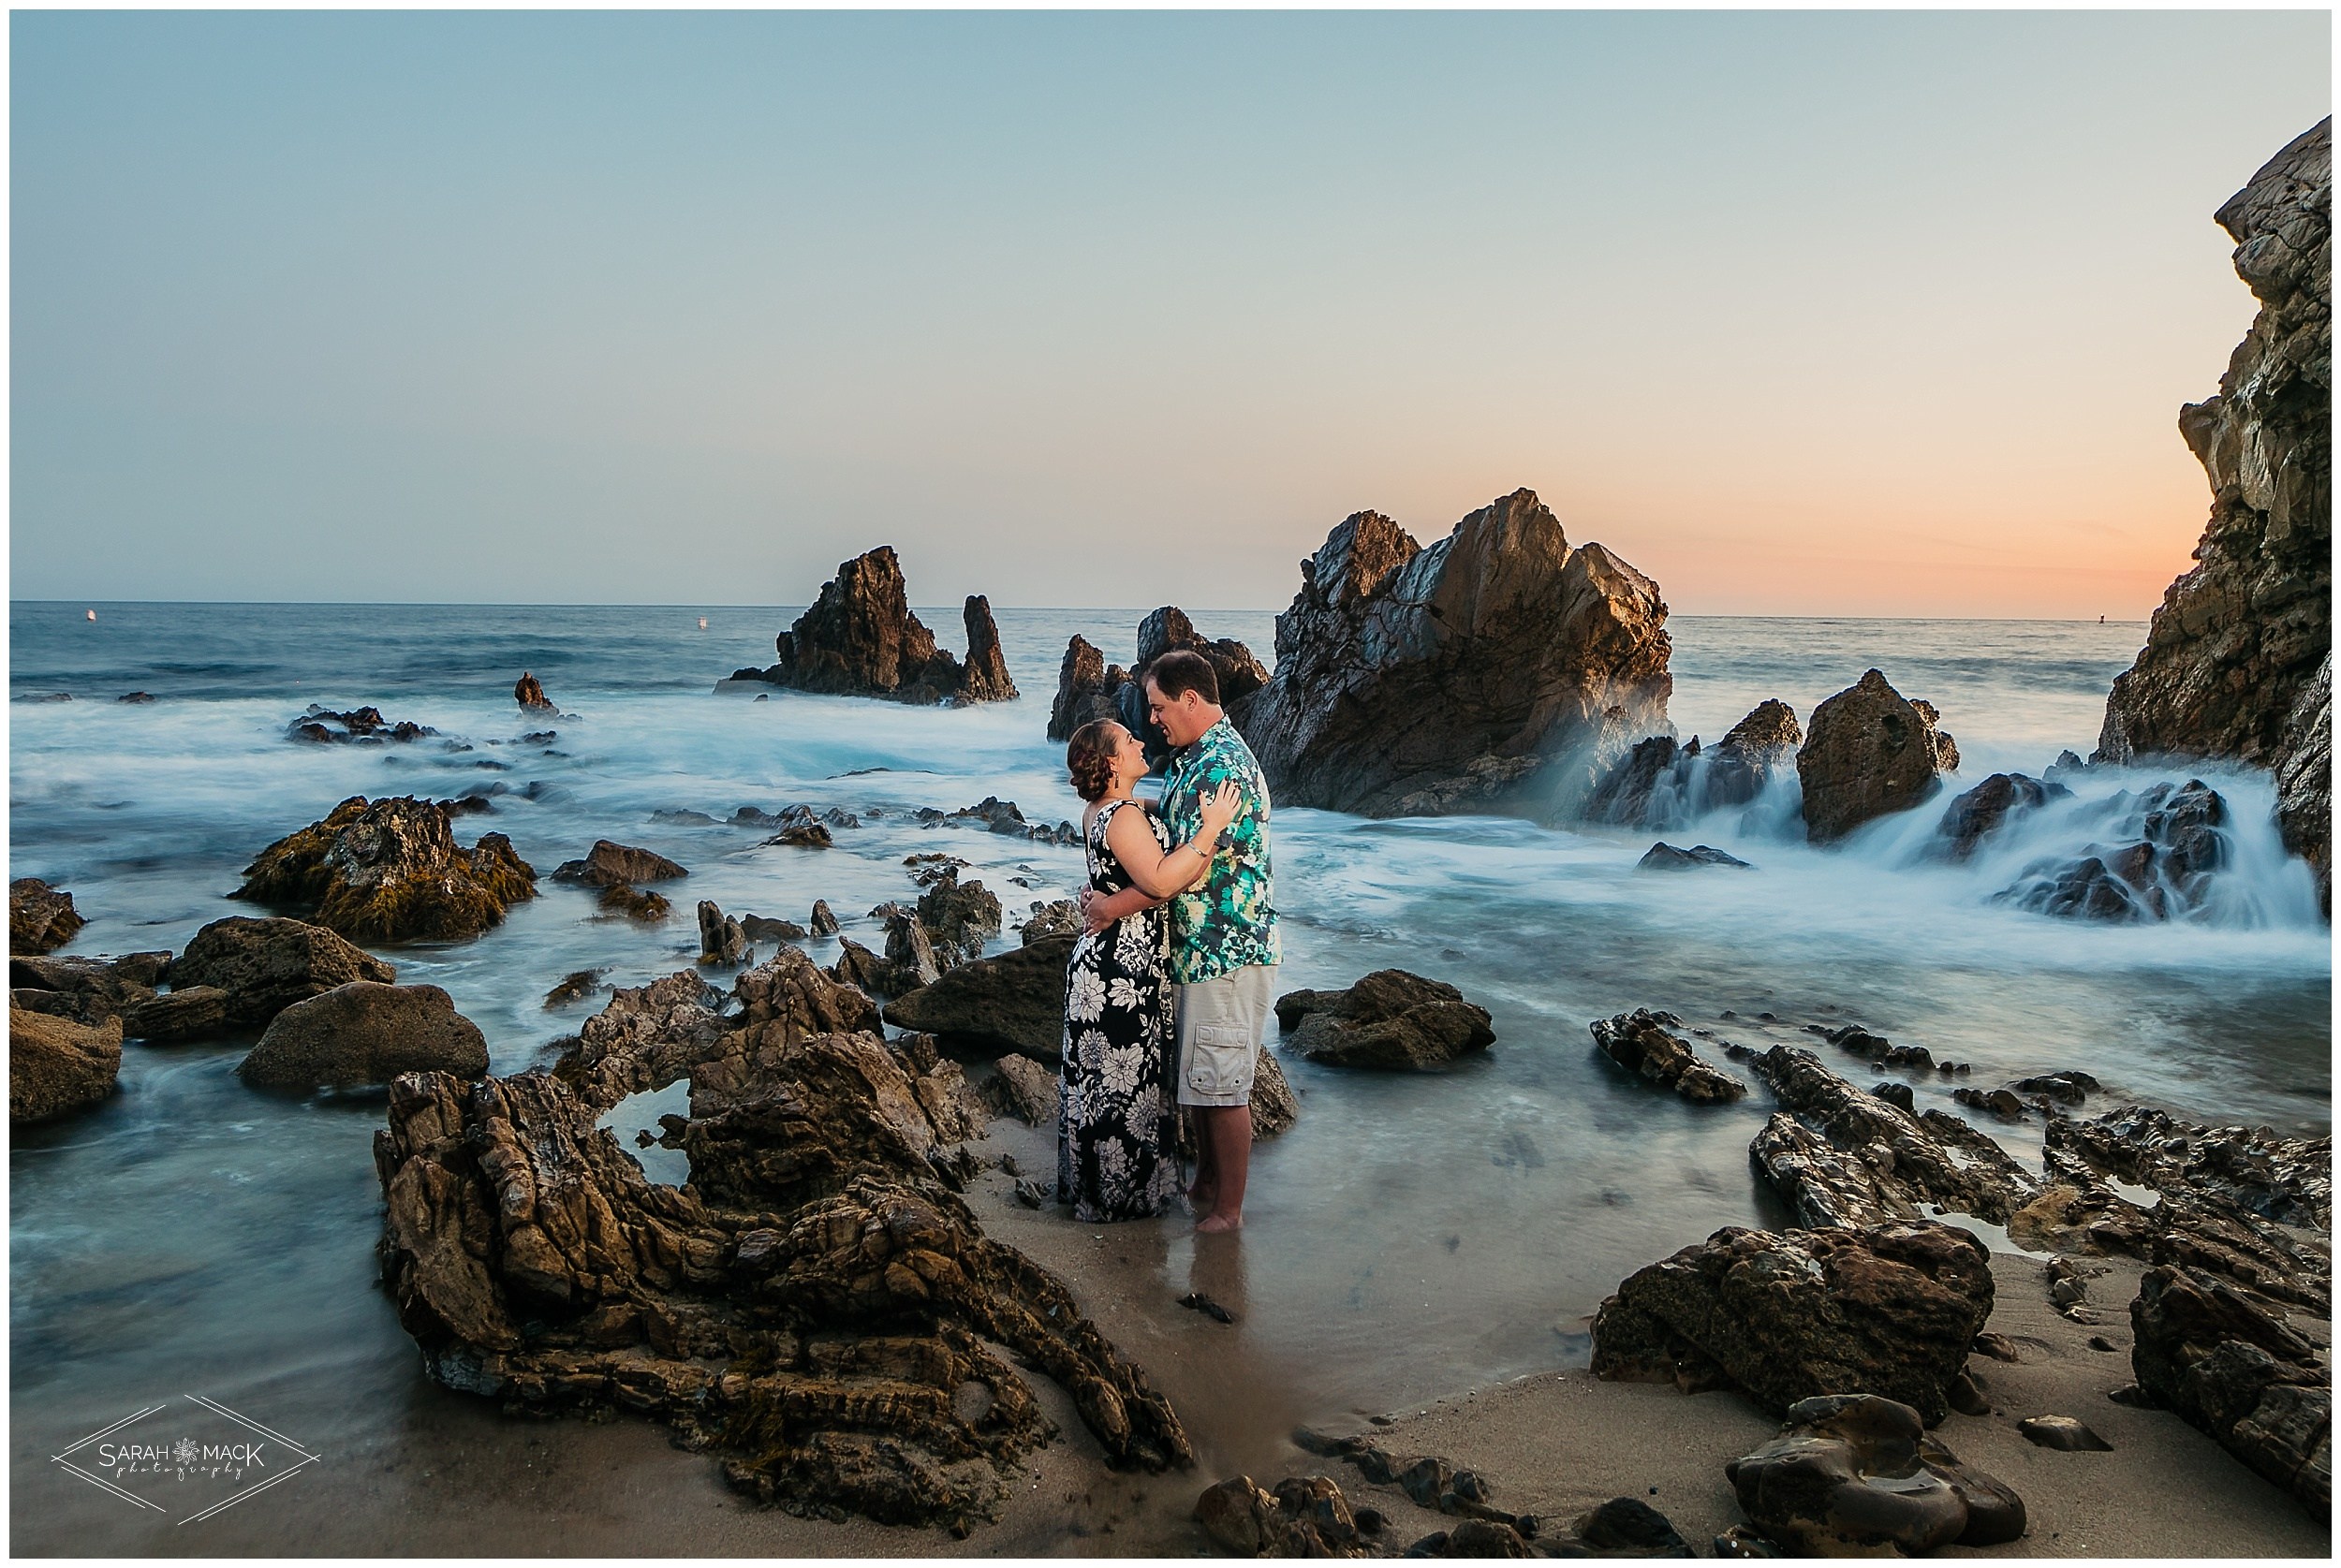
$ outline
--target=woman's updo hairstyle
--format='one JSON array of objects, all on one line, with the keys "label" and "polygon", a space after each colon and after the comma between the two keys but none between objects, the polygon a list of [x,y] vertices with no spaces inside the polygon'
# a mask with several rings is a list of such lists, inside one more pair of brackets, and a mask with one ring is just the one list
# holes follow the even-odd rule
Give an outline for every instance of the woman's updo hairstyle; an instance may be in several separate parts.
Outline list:
[{"label": "woman's updo hairstyle", "polygon": [[1111,785],[1121,741],[1122,726],[1114,721],[1100,719],[1085,723],[1073,733],[1067,744],[1067,762],[1073,787],[1084,801],[1094,802],[1101,799]]}]

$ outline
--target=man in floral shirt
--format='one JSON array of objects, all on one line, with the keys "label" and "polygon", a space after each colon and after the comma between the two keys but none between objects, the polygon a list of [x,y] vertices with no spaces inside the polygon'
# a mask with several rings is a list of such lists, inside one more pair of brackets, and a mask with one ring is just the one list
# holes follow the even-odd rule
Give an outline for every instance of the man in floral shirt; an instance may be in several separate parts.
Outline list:
[{"label": "man in floral shirt", "polygon": [[1203,878],[1170,901],[1170,975],[1176,994],[1179,1103],[1195,1108],[1200,1147],[1197,1180],[1189,1194],[1202,1212],[1199,1234],[1240,1228],[1252,1135],[1249,1106],[1257,1059],[1273,1008],[1274,970],[1279,955],[1269,848],[1270,795],[1259,763],[1220,707],[1215,672],[1207,660],[1190,651],[1171,650],[1148,666],[1143,685],[1150,713],[1175,749],[1160,809],[1176,843],[1200,829],[1200,802],[1226,783],[1236,784],[1244,808],[1223,834]]}]

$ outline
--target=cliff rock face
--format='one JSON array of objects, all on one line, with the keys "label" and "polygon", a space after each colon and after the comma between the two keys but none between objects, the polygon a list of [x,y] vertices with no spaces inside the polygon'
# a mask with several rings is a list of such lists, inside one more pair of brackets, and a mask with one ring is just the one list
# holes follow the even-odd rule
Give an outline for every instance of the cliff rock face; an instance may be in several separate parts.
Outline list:
[{"label": "cliff rock face", "polygon": [[1808,840],[1816,843],[1833,841],[1872,819],[1918,805],[1936,792],[1938,774],[1956,769],[1960,758],[1953,738],[1936,728],[1939,715],[1931,704],[1903,697],[1877,669],[1870,669],[1856,685],[1823,701],[1815,709],[1806,740],[1796,757]]},{"label": "cliff rock face", "polygon": [[2289,143],[2215,215],[2237,242],[2233,265],[2261,306],[2213,397],[2181,409],[2180,432],[2204,467],[2215,501],[2191,569],[2173,582],[2153,618],[2146,647],[2112,688],[2096,759],[2118,762],[2157,755],[2232,758],[2274,769],[2283,788],[2279,814],[2287,843],[2312,861],[2330,898],[2329,688],[2331,564],[2330,406],[2331,386],[2330,119]]},{"label": "cliff rock face", "polygon": [[1658,586],[1595,543],[1572,550],[1556,518],[1524,489],[1464,518],[1448,537],[1425,550],[1388,517],[1362,511],[1344,520],[1303,568],[1303,587],[1277,622],[1276,670],[1264,688],[1231,710],[1280,801],[1384,816],[1495,809],[1553,786],[1529,778],[1555,757],[1608,738],[1665,728],[1671,647]]},{"label": "cliff rock face", "polygon": [[823,586],[813,606],[776,639],[777,662],[768,668],[737,670],[731,679],[758,681],[808,692],[871,696],[923,705],[1006,700],[1017,696],[1000,654],[998,635],[985,596],[971,596],[964,608],[970,650],[968,665],[935,645],[934,635],[909,608],[902,570],[892,547],[883,546],[840,564],[837,576]]}]

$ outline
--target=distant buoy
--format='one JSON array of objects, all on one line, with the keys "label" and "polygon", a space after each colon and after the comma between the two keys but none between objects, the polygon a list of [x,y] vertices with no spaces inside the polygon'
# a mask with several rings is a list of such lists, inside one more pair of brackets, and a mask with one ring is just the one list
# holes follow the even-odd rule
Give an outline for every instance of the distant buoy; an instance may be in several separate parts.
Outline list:
[{"label": "distant buoy", "polygon": [[703,616],[699,618],[698,623],[699,629],[704,631],[708,629],[708,620]]},{"label": "distant buoy", "polygon": [[86,619],[90,622],[95,623],[97,619],[96,612],[93,608],[85,611]]}]

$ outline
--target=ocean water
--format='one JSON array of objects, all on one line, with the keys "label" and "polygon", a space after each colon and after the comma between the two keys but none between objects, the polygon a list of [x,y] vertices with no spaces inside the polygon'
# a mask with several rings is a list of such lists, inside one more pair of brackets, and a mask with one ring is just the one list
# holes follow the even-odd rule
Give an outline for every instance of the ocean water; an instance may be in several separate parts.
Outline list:
[{"label": "ocean water", "polygon": [[[1279,1411],[1374,1410],[1583,1357],[1585,1317],[1622,1275],[1724,1224],[1775,1222],[1745,1158],[1766,1102],[1698,1109],[1624,1079],[1591,1049],[1588,1019],[1645,1005],[1752,1044],[1848,1019],[1972,1065],[1974,1085],[2065,1067],[2192,1118],[2329,1130],[2331,942],[2306,872],[2275,843],[2265,776],[2198,769],[2233,806],[2236,860],[2201,917],[2157,927],[2087,927],[1992,902],[2030,860],[2087,843],[2105,798],[2167,775],[2091,773],[2006,846],[1957,869],[1923,858],[1933,811],[1885,820],[1822,852],[1781,830],[1793,799],[1667,833],[1731,850],[1758,870],[1662,877],[1632,871],[1656,834],[1480,818],[1377,822],[1289,808],[1274,819],[1287,988],[1339,985],[1393,964],[1452,981],[1493,1012],[1498,1041],[1486,1059],[1435,1077],[1347,1076],[1288,1058],[1303,1121],[1257,1154],[1241,1264],[1248,1363],[1283,1381]],[[496,1071],[526,1068],[583,1016],[539,1006],[555,979],[587,966],[631,985],[691,963],[694,901],[799,919],[822,897],[867,941],[864,909],[911,891],[902,857],[936,849],[961,856],[1015,915],[1080,883],[1079,851],[906,821],[910,809],[1011,798],[1037,822],[1079,816],[1044,721],[1066,638],[1075,631],[1127,660],[1140,609],[1005,611],[999,620],[1020,701],[954,711],[776,693],[766,702],[712,690],[736,666],[766,663],[790,608],[17,604],[11,607],[10,872],[70,887],[90,924],[68,952],[178,948],[206,922],[247,910],[222,901],[255,851],[354,794],[494,792],[493,813],[458,819],[459,838],[501,829],[542,873],[605,836],[659,850],[691,868],[663,927],[597,919],[589,891],[554,884],[476,942],[383,949],[405,980],[441,984],[486,1033]],[[372,1276],[379,1209],[369,1150],[379,1097],[262,1095],[232,1076],[243,1047],[126,1047],[118,1096],[87,1114],[14,1135],[10,1157],[12,1414],[21,1431],[64,1435],[85,1414],[204,1382],[335,1413],[345,1436],[426,1419],[434,1399]],[[1872,667],[1938,709],[1965,755],[1959,784],[2092,748],[2107,686],[2142,641],[2143,624],[1709,619],[1673,620],[1676,728],[1712,740],[1765,696],[1810,709]],[[760,832],[653,822],[652,813],[804,803],[870,813],[826,853],[759,847]],[[310,701],[430,724],[443,738],[393,748],[296,745],[284,727]],[[543,746],[509,695],[526,668],[567,712]],[[1197,612],[1205,633],[1273,647],[1270,613]],[[1184,1225],[1143,1228],[1145,1267],[1185,1279]],[[116,1506],[90,1488],[65,1487],[57,1507]],[[1223,1439],[1209,1410],[1189,1414],[1208,1456]],[[2037,1152],[2037,1129],[1992,1127],[2021,1153]],[[1920,1077],[1921,1104],[1949,1104],[1944,1081]],[[956,643],[957,615],[925,612]]]}]

